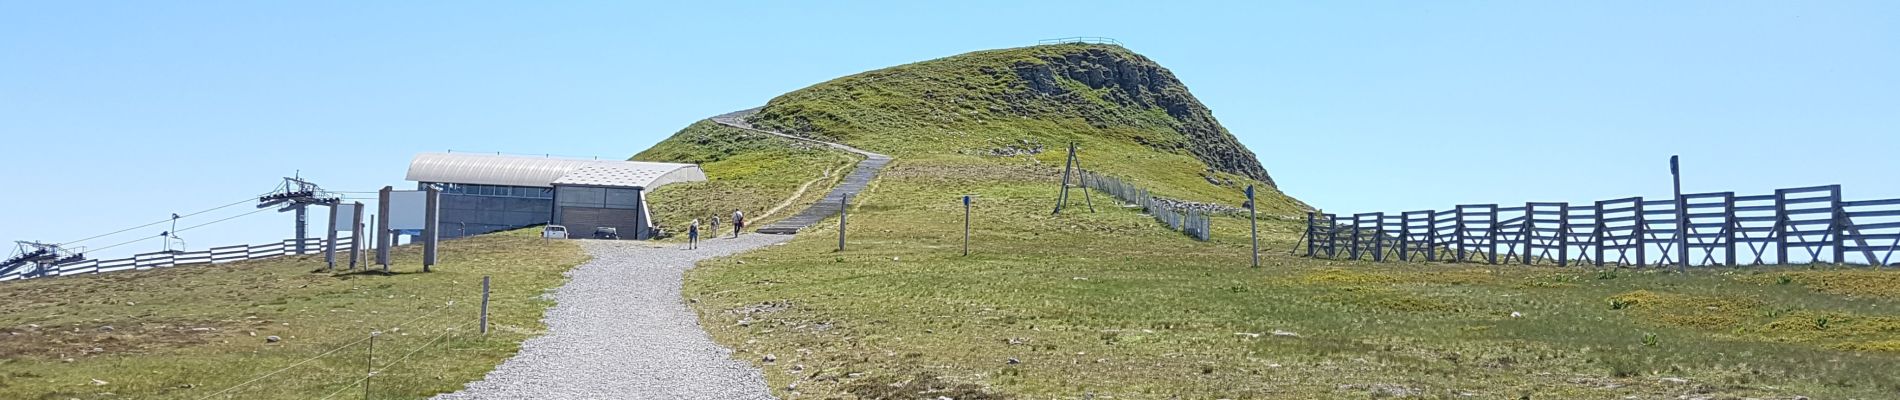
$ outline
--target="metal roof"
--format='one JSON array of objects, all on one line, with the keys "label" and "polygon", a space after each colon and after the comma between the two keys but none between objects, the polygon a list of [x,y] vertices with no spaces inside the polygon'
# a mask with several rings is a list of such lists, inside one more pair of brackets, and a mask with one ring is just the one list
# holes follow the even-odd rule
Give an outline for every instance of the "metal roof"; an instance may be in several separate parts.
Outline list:
[{"label": "metal roof", "polygon": [[655,188],[674,182],[706,180],[705,174],[696,165],[688,164],[578,159],[467,153],[422,153],[413,158],[405,180],[420,182],[496,185],[537,187],[551,187],[555,184],[616,187]]}]

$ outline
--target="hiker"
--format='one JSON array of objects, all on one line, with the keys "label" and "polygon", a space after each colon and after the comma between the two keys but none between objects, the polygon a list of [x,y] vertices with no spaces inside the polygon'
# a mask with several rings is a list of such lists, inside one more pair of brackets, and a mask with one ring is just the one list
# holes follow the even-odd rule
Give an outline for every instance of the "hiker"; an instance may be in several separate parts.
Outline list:
[{"label": "hiker", "polygon": [[719,232],[720,219],[716,216],[710,217],[709,228],[708,232],[712,232],[713,237],[709,237],[709,239],[716,238],[717,232]]},{"label": "hiker", "polygon": [[699,232],[699,219],[693,219],[688,227],[689,249],[696,249]]},{"label": "hiker", "polygon": [[740,210],[736,209],[735,210],[732,217],[732,223],[734,231],[734,238],[738,237],[745,224],[744,215]]}]

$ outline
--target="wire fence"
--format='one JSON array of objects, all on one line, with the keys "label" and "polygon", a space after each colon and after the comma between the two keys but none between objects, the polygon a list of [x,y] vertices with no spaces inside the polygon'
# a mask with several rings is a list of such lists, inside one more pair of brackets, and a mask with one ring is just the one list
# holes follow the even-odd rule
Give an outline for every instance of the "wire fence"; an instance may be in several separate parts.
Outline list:
[{"label": "wire fence", "polygon": [[[240,261],[272,258],[287,255],[321,254],[327,247],[327,240],[323,238],[303,239],[300,247],[298,239],[287,239],[274,243],[217,247],[194,252],[168,251],[139,254],[125,258],[105,260],[81,260],[56,264],[24,264],[0,272],[0,282],[35,278],[79,275],[134,270],[146,270],[196,264],[219,264]],[[343,249],[350,247],[353,237],[337,238],[336,248]]]},{"label": "wire fence", "polygon": [[1183,233],[1197,240],[1206,241],[1211,240],[1211,220],[1206,213],[1196,210],[1176,210],[1155,199],[1147,189],[1128,183],[1117,178],[1085,170],[1080,170],[1081,181],[1084,186],[1107,194],[1133,206],[1138,207],[1172,229]]},{"label": "wire fence", "polygon": [[1335,214],[1308,213],[1305,238],[1306,257],[1384,261],[1434,261],[1607,266],[1729,266],[1820,263],[1884,266],[1897,264],[1894,255],[1900,251],[1900,199],[1843,201],[1840,185],[1779,189],[1773,194],[1738,196],[1733,192],[1685,194],[1673,199],[1652,200],[1636,197],[1598,201],[1588,204],[1526,202],[1523,206],[1503,207],[1497,204],[1460,205],[1448,210],[1427,210],[1398,213],[1362,213],[1343,217]]},{"label": "wire fence", "polygon": [[[323,374],[308,374],[305,370],[314,368],[332,372],[340,366],[351,365],[363,365],[357,374],[338,375],[334,384],[340,385],[322,399],[332,398],[352,389],[361,388],[364,398],[372,398],[370,384],[386,373],[410,360],[419,353],[442,343],[445,338],[458,337],[481,331],[470,327],[484,321],[456,312],[443,313],[448,310],[467,311],[474,307],[473,303],[452,301],[404,319],[395,325],[375,327],[361,337],[217,391],[198,397],[199,400],[218,398],[225,399],[255,398],[258,393],[280,393],[294,381],[309,382],[311,376],[327,376]],[[409,349],[391,361],[386,357],[378,357],[379,350],[385,346],[396,346],[395,350]],[[362,357],[363,364],[353,364],[347,357]],[[306,373],[279,376],[288,371],[301,371]],[[411,339],[430,338],[419,344],[413,344]],[[404,328],[421,334],[412,336],[404,332]],[[425,326],[418,328],[418,322],[426,320]]]}]

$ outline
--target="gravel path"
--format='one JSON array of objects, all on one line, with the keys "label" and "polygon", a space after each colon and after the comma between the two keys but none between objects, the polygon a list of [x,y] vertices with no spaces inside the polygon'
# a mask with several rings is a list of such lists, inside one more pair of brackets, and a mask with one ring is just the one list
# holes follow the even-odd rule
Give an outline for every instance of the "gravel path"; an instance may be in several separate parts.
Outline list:
[{"label": "gravel path", "polygon": [[753,234],[703,241],[698,250],[684,250],[680,244],[663,247],[632,241],[583,241],[583,246],[593,259],[567,273],[571,280],[554,293],[558,303],[544,316],[550,332],[526,341],[518,354],[460,392],[441,395],[436,399],[772,399],[760,371],[730,356],[731,350],[716,344],[699,325],[697,317],[681,300],[682,273],[700,260],[737,253],[789,240],[793,236]]}]

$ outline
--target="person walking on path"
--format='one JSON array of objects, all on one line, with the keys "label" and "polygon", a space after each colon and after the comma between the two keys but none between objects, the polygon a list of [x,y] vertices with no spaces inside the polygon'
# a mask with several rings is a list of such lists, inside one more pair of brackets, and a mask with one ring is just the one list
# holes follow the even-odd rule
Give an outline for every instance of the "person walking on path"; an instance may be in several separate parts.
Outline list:
[{"label": "person walking on path", "polygon": [[738,237],[745,224],[744,216],[741,210],[735,209],[732,218],[734,233],[733,237],[736,238]]},{"label": "person walking on path", "polygon": [[689,249],[696,249],[699,233],[699,219],[693,219],[688,227],[689,245]]},{"label": "person walking on path", "polygon": [[716,216],[710,217],[709,226],[709,232],[711,232],[713,236],[709,237],[709,239],[715,239],[719,231],[720,219]]}]

